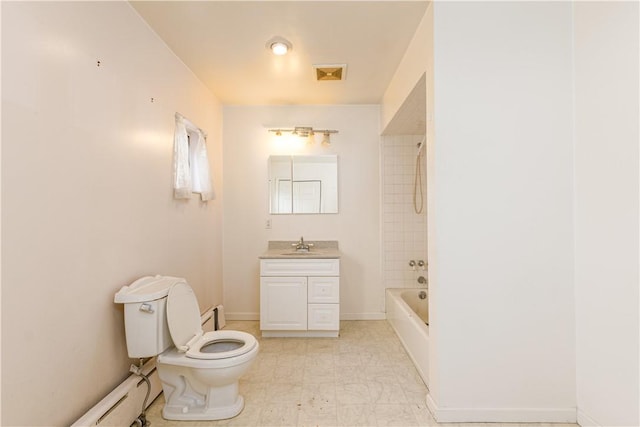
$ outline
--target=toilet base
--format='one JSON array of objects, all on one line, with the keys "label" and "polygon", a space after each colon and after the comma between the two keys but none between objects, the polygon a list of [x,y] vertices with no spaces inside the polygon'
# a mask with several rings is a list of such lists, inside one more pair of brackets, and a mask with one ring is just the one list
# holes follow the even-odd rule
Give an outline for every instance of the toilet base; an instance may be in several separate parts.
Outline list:
[{"label": "toilet base", "polygon": [[192,406],[174,405],[165,404],[162,413],[163,418],[170,420],[221,420],[235,417],[244,409],[244,401],[243,397],[239,395],[234,403],[228,406],[208,408],[203,405]]}]

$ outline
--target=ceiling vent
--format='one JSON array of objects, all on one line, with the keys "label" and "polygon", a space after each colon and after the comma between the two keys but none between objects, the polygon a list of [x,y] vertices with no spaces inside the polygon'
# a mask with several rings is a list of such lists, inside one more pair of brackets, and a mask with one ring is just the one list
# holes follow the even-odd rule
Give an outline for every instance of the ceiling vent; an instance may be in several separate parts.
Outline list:
[{"label": "ceiling vent", "polygon": [[316,75],[317,81],[328,81],[345,80],[346,76],[346,64],[329,64],[325,65],[313,65]]}]

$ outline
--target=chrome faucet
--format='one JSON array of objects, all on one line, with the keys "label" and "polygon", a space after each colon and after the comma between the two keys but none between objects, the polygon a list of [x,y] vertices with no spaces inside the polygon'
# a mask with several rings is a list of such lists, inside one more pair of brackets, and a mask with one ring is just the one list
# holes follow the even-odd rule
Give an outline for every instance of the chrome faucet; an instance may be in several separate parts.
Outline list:
[{"label": "chrome faucet", "polygon": [[300,240],[296,243],[293,243],[292,246],[294,246],[296,251],[302,251],[302,252],[306,251],[308,252],[313,245],[313,243],[305,243],[304,238],[301,236]]}]

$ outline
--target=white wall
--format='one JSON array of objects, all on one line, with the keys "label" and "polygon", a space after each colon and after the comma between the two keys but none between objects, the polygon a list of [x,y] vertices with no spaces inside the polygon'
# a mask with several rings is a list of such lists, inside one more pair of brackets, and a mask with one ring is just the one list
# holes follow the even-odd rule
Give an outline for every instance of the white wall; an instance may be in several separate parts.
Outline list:
[{"label": "white wall", "polygon": [[435,139],[430,142],[428,157],[429,181],[429,236],[431,315],[430,377],[432,381],[429,399],[439,421],[575,421],[575,346],[573,280],[572,187],[572,7],[570,3],[506,2],[438,2],[433,4],[434,42]]},{"label": "white wall", "polygon": [[[130,362],[125,348],[122,306],[113,304],[114,292],[140,276],[159,273],[186,277],[195,289],[202,308],[221,301],[221,108],[214,97],[151,31],[126,2],[2,2],[2,425],[69,425],[127,376]],[[174,112],[179,111],[208,132],[210,154],[214,167],[218,199],[205,205],[194,199],[180,202],[172,199],[172,151]]]},{"label": "white wall", "polygon": [[403,104],[424,73],[426,69],[431,68],[428,63],[429,59],[431,58],[433,38],[433,3],[430,3],[410,43],[383,96],[381,107],[381,131],[386,128],[401,108]]},{"label": "white wall", "polygon": [[575,39],[575,250],[577,378],[578,419],[581,425],[624,426],[640,426],[639,343],[639,273],[638,225],[639,217],[639,106],[638,90],[639,66],[639,8],[637,2],[579,2],[574,5]]},{"label": "white wall", "polygon": [[[341,318],[384,318],[384,292],[380,277],[379,182],[379,106],[331,106],[258,106],[254,107],[224,106],[224,153],[225,159],[224,182],[225,203],[224,208],[224,284],[225,310],[229,318],[257,319],[259,311],[259,267],[258,256],[265,251],[269,240],[297,240],[302,236],[307,240],[338,240],[341,252]],[[337,154],[339,179],[339,213],[323,215],[268,215],[268,172],[267,163],[269,155],[294,154]],[[322,136],[317,136],[317,143],[313,148],[301,147],[293,148],[266,131],[270,127],[291,127],[296,125],[327,129],[337,129],[340,133],[331,136],[332,144],[327,150],[318,146]],[[272,230],[265,229],[266,219],[272,219]]]}]

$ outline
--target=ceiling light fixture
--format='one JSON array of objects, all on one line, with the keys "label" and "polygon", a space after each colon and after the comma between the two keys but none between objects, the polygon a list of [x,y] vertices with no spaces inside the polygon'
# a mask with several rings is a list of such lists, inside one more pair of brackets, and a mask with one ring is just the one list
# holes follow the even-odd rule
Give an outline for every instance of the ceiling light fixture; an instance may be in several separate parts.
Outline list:
[{"label": "ceiling light fixture", "polygon": [[266,44],[266,48],[270,50],[274,54],[280,56],[284,55],[288,53],[288,51],[292,50],[292,44],[287,40],[281,37],[272,37]]}]

